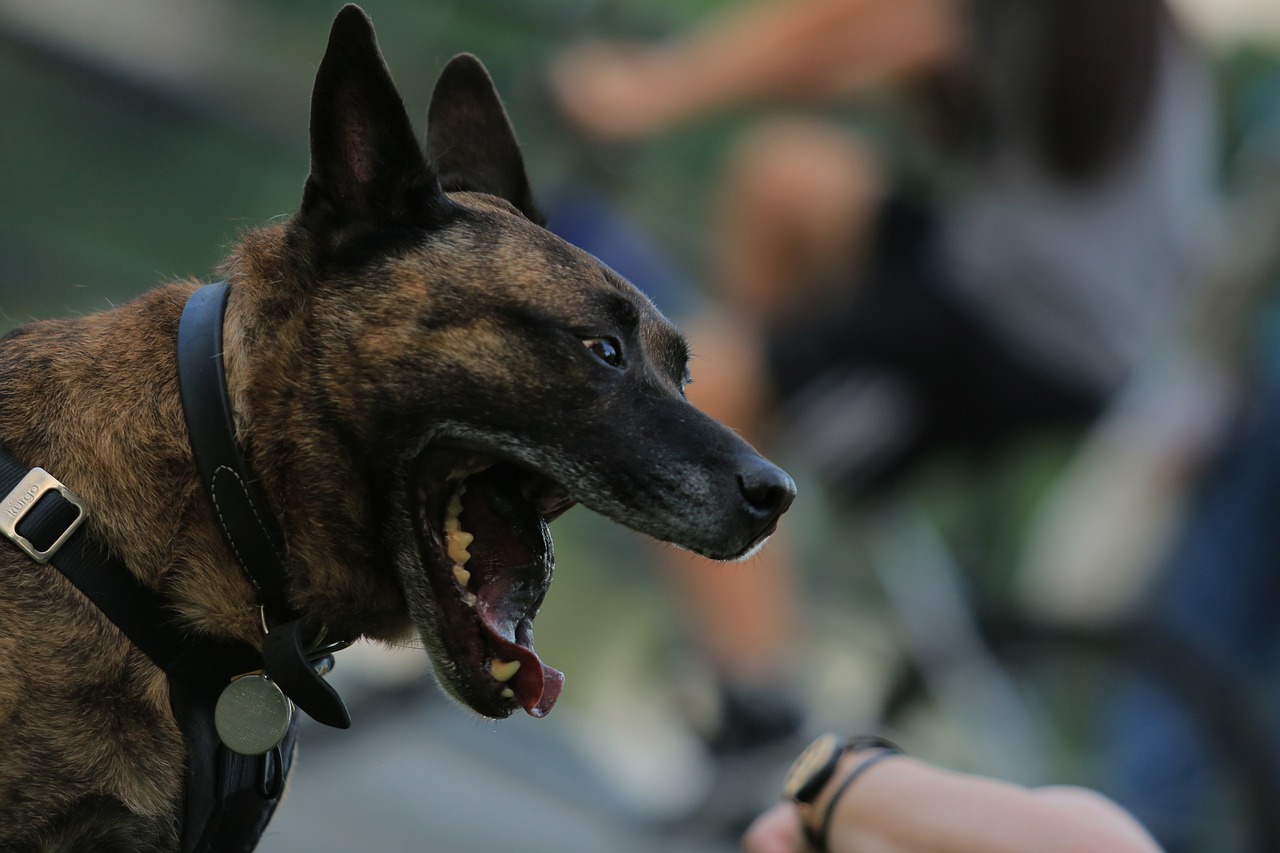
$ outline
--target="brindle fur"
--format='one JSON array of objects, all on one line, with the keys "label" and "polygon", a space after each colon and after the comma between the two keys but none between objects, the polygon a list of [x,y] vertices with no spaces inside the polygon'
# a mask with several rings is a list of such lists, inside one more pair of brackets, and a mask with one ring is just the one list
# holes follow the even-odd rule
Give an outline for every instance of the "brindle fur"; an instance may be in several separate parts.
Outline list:
[{"label": "brindle fur", "polygon": [[[474,436],[551,475],[591,508],[647,533],[719,557],[736,557],[759,536],[729,532],[713,474],[753,455],[738,439],[688,406],[681,391],[687,355],[683,342],[645,299],[610,271],[539,227],[515,144],[487,77],[474,59],[455,61],[436,88],[425,160],[383,65],[364,14],[350,7],[340,14],[317,79],[312,121],[312,170],[297,217],[244,235],[220,271],[230,282],[225,358],[238,436],[286,533],[293,603],[310,625],[336,635],[398,642],[418,630],[431,646],[427,600],[409,520],[410,463],[435,434]],[[89,531],[119,555],[144,583],[166,594],[191,632],[262,642],[254,593],[219,532],[191,458],[177,386],[174,342],[182,308],[195,283],[162,286],[115,310],[82,318],[38,322],[14,330],[0,343],[0,440],[21,460],[53,472],[90,507]],[[0,544],[0,850],[172,850],[177,845],[185,752],[170,710],[166,677],[60,575]],[[585,352],[577,335],[617,335],[630,359],[625,372],[608,369]]]}]

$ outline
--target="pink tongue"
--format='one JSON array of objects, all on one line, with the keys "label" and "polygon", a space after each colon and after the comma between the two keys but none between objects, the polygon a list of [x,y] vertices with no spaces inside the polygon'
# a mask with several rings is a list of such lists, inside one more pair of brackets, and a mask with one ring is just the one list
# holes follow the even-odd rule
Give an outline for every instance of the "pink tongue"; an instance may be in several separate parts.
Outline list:
[{"label": "pink tongue", "polygon": [[527,713],[535,717],[543,717],[549,712],[560,695],[564,682],[564,673],[542,663],[539,657],[530,649],[508,640],[502,629],[503,621],[483,598],[476,602],[477,611],[483,624],[490,635],[489,639],[496,651],[496,656],[506,661],[518,660],[521,666],[508,684]]}]

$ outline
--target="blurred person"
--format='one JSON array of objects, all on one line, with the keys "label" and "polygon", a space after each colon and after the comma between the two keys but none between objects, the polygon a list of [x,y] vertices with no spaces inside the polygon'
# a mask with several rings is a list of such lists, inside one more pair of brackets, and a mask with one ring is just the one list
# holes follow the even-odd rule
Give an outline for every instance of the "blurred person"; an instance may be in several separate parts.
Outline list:
[{"label": "blurred person", "polygon": [[[853,497],[873,496],[900,481],[919,459],[943,449],[990,450],[1037,426],[1090,423],[1143,359],[1169,345],[1181,289],[1196,267],[1213,201],[1213,109],[1205,68],[1159,0],[776,0],[729,8],[697,30],[659,46],[592,44],[566,54],[552,72],[560,105],[585,131],[607,139],[638,139],[740,104],[838,102],[893,83],[926,109],[947,173],[923,193],[898,181],[895,157],[820,119],[790,116],[765,122],[740,142],[725,172],[713,249],[717,310],[685,324],[696,354],[690,399],[759,445],[789,445]],[[707,739],[716,753],[743,750],[796,733],[800,707],[785,695],[788,650],[801,621],[793,562],[778,539],[746,566],[712,571],[673,551],[671,573],[696,635],[720,682],[722,717]]]},{"label": "blurred person", "polygon": [[816,740],[792,768],[784,801],[761,815],[742,837],[743,853],[801,853],[806,850],[853,853],[1017,853],[1032,850],[1048,853],[1158,853],[1159,847],[1136,821],[1114,802],[1088,789],[1060,786],[1030,789],[994,779],[946,770],[896,753],[896,749],[874,738],[843,743],[832,734]]},{"label": "blurred person", "polygon": [[[1273,721],[1280,704],[1280,527],[1275,522],[1280,499],[1280,304],[1275,298],[1262,316],[1271,328],[1236,418],[1197,482],[1141,616],[1161,635],[1175,637],[1207,665],[1247,687],[1245,695],[1259,699],[1257,708],[1235,708],[1233,714]],[[1117,686],[1110,700],[1111,718],[1107,727],[1110,787],[1151,829],[1171,853],[1195,850],[1200,842],[1197,806],[1222,785],[1217,768],[1221,758],[1204,738],[1202,727],[1157,684],[1137,679]],[[1280,759],[1280,735],[1247,746],[1274,768]]]}]

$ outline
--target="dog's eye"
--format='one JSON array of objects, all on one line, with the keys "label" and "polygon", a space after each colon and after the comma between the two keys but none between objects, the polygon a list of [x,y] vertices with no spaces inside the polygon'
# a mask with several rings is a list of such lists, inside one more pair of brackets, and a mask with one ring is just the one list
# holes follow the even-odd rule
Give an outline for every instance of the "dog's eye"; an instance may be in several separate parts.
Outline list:
[{"label": "dog's eye", "polygon": [[606,337],[599,337],[595,338],[583,338],[582,343],[591,353],[607,365],[614,367],[621,367],[623,362],[621,348],[618,342],[614,339]]}]

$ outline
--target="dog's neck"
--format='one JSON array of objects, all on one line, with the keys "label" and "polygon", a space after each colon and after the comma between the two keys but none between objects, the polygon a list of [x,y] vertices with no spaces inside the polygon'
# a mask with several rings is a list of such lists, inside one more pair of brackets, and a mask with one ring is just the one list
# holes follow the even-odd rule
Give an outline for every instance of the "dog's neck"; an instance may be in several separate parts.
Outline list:
[{"label": "dog's neck", "polygon": [[[211,634],[260,643],[261,629],[255,594],[221,535],[193,464],[177,386],[176,339],[178,318],[194,285],[172,285],[153,290],[115,310],[76,319],[32,323],[10,334],[0,345],[0,439],[21,461],[49,469],[87,503],[91,533],[125,561],[144,584],[164,591],[190,626]],[[289,567],[299,611],[344,637],[365,634],[390,639],[407,630],[403,598],[390,573],[369,568],[366,537],[350,535],[368,511],[360,506],[336,507],[338,516],[318,511],[317,499],[359,501],[359,494],[343,498],[337,484],[353,477],[325,445],[331,441],[295,404],[310,380],[300,359],[288,359],[290,328],[306,324],[287,317],[264,339],[270,319],[251,325],[238,318],[263,306],[233,303],[228,313],[227,364],[238,426],[253,448],[252,462],[275,506],[289,507],[282,515],[289,544]],[[245,382],[245,377],[278,358],[269,380],[291,377],[283,389],[265,390],[272,382]],[[342,517],[351,512],[351,524],[340,529],[327,519]]]},{"label": "dog's neck", "polygon": [[241,577],[223,577],[218,565],[224,546],[216,539],[190,459],[177,389],[174,337],[187,286],[158,288],[114,310],[81,318],[33,323],[12,333],[0,348],[4,379],[0,384],[0,438],[23,463],[44,467],[60,479],[88,505],[91,534],[118,555],[147,586],[169,590],[183,615],[201,629],[251,640],[253,623],[243,613],[254,592]]},{"label": "dog's neck", "polygon": [[314,306],[296,269],[280,267],[281,243],[289,239],[287,228],[275,227],[250,232],[225,269],[232,287],[223,334],[227,381],[238,429],[250,464],[278,512],[287,539],[295,605],[301,613],[318,615],[331,635],[352,638],[362,635],[385,640],[400,640],[413,633],[400,583],[379,543],[373,513],[375,481],[359,448],[368,445],[367,437],[353,432],[360,413],[343,410],[352,403],[340,390],[359,382],[359,364],[345,363],[339,368],[316,349],[317,321],[310,311]]}]

